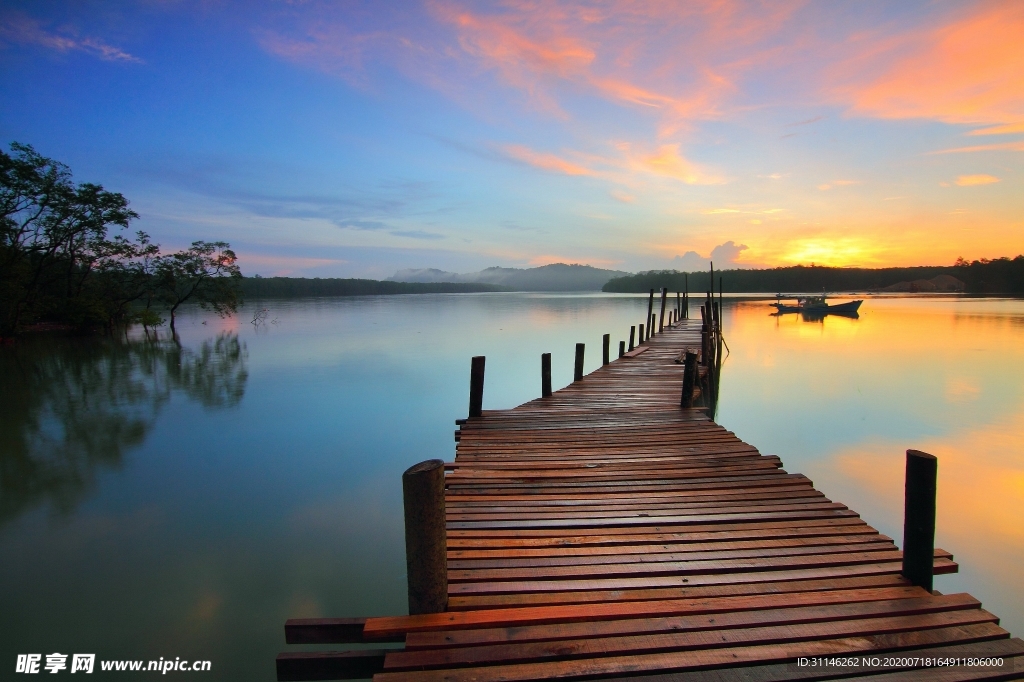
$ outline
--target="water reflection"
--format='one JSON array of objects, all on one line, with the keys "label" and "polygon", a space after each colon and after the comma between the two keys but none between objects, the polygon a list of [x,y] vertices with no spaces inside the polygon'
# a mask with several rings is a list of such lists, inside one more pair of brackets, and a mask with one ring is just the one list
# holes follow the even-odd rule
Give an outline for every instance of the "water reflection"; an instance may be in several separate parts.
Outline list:
[{"label": "water reflection", "polygon": [[127,451],[142,444],[155,423],[158,412],[176,390],[209,408],[237,406],[247,384],[246,349],[235,334],[223,334],[200,344],[196,350],[181,345],[172,339],[147,339],[124,342],[90,340],[70,343],[63,339],[31,340],[0,351],[0,453],[0,524],[6,523],[38,504],[46,502],[59,514],[68,514],[90,493],[99,469],[120,467]]}]

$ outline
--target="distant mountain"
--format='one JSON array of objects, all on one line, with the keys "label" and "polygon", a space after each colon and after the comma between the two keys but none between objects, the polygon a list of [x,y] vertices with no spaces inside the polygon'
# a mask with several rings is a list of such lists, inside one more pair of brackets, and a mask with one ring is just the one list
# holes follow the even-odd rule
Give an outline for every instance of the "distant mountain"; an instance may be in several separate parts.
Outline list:
[{"label": "distant mountain", "polygon": [[461,274],[434,269],[411,269],[401,270],[387,280],[389,281],[426,283],[449,282],[492,284],[518,291],[598,291],[611,279],[628,275],[626,272],[602,269],[586,265],[558,263],[527,269],[492,267],[478,272]]}]

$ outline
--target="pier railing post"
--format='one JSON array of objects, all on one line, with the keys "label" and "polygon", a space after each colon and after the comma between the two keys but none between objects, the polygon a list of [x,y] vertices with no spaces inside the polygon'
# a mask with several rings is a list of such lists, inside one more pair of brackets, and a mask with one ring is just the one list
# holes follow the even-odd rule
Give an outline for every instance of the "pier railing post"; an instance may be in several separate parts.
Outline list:
[{"label": "pier railing post", "polygon": [[609,364],[610,360],[610,334],[604,334],[602,338],[602,364],[605,365]]},{"label": "pier railing post", "polygon": [[936,502],[937,458],[932,455],[914,450],[906,450],[905,507],[903,556],[902,573],[910,582],[931,592],[933,588],[933,567]]},{"label": "pier railing post", "polygon": [[662,287],[661,292],[661,301],[660,314],[658,326],[658,333],[663,332],[665,320],[667,296],[668,291],[667,287]]},{"label": "pier railing post", "polygon": [[655,326],[657,322],[657,314],[651,314],[650,316],[648,330],[648,340],[653,336],[655,332],[654,333]]},{"label": "pier railing post", "polygon": [[641,323],[638,327],[638,331],[639,343],[644,343],[645,341],[644,332],[645,334],[645,325]]},{"label": "pier railing post", "polygon": [[548,397],[552,394],[551,371],[551,353],[544,353],[541,357],[542,391],[542,397]]},{"label": "pier railing post", "polygon": [[485,365],[485,356],[473,356],[471,363],[471,373],[469,407],[469,418],[479,418],[482,414],[482,401],[484,385]]},{"label": "pier railing post", "polygon": [[647,325],[647,336],[640,339],[644,342],[653,335],[653,329],[651,328],[650,321],[653,315],[653,311],[654,289],[650,289],[647,313],[645,320],[645,324]]},{"label": "pier railing post", "polygon": [[681,400],[680,404],[682,408],[693,408],[693,395],[697,370],[697,354],[692,352],[690,349],[686,349],[684,361],[684,374],[682,387]]},{"label": "pier railing post", "polygon": [[409,614],[441,613],[446,610],[448,597],[445,499],[444,495],[445,481],[443,460],[435,459],[419,463],[405,471],[402,477],[404,508]]},{"label": "pier railing post", "polygon": [[584,355],[585,344],[581,343],[576,343],[574,373],[574,382],[580,381],[583,377]]},{"label": "pier railing post", "polygon": [[626,351],[625,348],[625,341],[620,339],[619,344],[619,348],[618,357],[621,358],[623,357]]},{"label": "pier railing post", "polygon": [[635,348],[634,338],[635,340],[636,326],[634,325],[630,327],[628,350],[631,351]]}]

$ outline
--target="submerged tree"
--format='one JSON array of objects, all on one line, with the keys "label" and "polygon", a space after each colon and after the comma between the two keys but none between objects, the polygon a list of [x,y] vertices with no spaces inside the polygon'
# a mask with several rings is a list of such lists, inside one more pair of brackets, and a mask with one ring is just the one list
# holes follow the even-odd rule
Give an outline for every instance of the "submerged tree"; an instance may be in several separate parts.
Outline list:
[{"label": "submerged tree", "polygon": [[239,301],[239,285],[241,275],[236,256],[226,242],[213,242],[195,241],[188,249],[160,258],[156,266],[156,294],[167,304],[170,315],[170,327],[174,330],[176,313],[181,304],[192,301],[205,309],[211,309],[223,316],[235,312]]}]

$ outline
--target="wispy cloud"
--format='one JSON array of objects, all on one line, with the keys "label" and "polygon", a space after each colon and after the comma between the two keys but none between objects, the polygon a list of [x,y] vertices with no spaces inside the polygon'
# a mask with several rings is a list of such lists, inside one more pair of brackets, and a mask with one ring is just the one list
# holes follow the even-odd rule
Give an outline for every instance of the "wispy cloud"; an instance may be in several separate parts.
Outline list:
[{"label": "wispy cloud", "polygon": [[1018,122],[1009,124],[993,126],[980,129],[972,130],[966,134],[973,136],[992,135],[999,135],[1024,133],[1024,122]]},{"label": "wispy cloud", "polygon": [[542,170],[570,175],[577,175],[594,176],[598,173],[582,165],[575,163],[551,153],[538,152],[521,145],[507,145],[502,148],[506,155],[511,158]]},{"label": "wispy cloud", "polygon": [[661,145],[653,149],[637,147],[631,143],[619,142],[605,155],[585,154],[574,151],[562,156],[551,153],[537,151],[523,145],[506,145],[500,148],[507,157],[545,171],[574,176],[591,176],[626,185],[634,184],[641,177],[661,177],[692,185],[720,184],[722,179],[684,158],[677,144]]},{"label": "wispy cloud", "polygon": [[824,116],[819,115],[812,118],[788,124],[784,127],[792,127],[809,125],[824,119]]},{"label": "wispy cloud", "polygon": [[972,175],[961,175],[956,179],[955,184],[959,186],[974,186],[991,184],[1001,182],[1000,178],[985,174],[976,174]]},{"label": "wispy cloud", "polygon": [[98,38],[88,36],[78,37],[70,27],[64,27],[58,32],[47,31],[37,20],[18,12],[0,13],[0,39],[15,43],[36,45],[57,52],[64,53],[76,51],[85,53],[105,61],[137,63],[143,63],[143,60],[118,47],[109,44]]},{"label": "wispy cloud", "polygon": [[980,145],[952,148],[930,152],[930,154],[972,153],[974,152],[997,151],[1024,151],[1024,141],[1015,142],[999,143],[984,145]]}]

